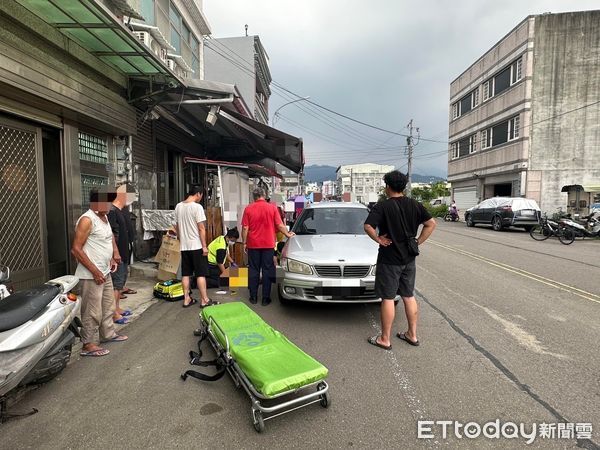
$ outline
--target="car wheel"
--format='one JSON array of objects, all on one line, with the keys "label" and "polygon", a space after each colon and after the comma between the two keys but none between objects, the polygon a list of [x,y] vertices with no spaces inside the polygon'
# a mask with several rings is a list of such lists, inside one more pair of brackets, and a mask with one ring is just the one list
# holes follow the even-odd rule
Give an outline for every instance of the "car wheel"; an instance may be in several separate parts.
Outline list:
[{"label": "car wheel", "polygon": [[503,227],[502,226],[502,221],[500,217],[499,216],[495,216],[492,220],[492,226],[494,231],[501,231]]},{"label": "car wheel", "polygon": [[284,297],[282,292],[281,290],[281,286],[278,284],[276,289],[277,295],[278,298],[280,303],[285,306],[289,305],[293,303],[293,301]]},{"label": "car wheel", "polygon": [[475,225],[470,215],[467,215],[465,219],[466,225],[469,227],[473,227]]}]

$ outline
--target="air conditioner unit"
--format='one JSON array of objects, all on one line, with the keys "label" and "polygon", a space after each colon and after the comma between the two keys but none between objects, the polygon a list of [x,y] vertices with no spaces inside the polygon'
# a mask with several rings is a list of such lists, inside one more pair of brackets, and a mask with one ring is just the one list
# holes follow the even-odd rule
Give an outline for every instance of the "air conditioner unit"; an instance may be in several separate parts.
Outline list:
[{"label": "air conditioner unit", "polygon": [[151,48],[152,40],[153,39],[149,32],[141,31],[135,31],[134,34],[139,41],[143,43],[146,47]]}]

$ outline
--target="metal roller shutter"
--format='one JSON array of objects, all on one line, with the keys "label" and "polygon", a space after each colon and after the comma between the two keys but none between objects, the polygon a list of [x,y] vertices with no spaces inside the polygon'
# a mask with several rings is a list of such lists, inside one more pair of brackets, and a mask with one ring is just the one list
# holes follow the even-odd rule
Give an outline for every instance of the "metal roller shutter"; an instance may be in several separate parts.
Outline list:
[{"label": "metal roller shutter", "polygon": [[456,204],[460,211],[464,213],[467,209],[473,207],[478,203],[477,190],[476,186],[468,186],[470,187],[453,188],[453,197]]}]

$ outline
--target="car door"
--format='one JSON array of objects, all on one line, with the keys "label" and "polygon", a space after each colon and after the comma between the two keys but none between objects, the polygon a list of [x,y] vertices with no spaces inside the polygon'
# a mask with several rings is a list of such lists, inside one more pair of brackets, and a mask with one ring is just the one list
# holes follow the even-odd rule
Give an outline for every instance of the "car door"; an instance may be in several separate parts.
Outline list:
[{"label": "car door", "polygon": [[479,204],[473,211],[473,221],[476,222],[480,223],[482,222],[486,222],[485,215],[486,217],[486,209],[489,208],[490,202],[490,200],[485,200]]}]

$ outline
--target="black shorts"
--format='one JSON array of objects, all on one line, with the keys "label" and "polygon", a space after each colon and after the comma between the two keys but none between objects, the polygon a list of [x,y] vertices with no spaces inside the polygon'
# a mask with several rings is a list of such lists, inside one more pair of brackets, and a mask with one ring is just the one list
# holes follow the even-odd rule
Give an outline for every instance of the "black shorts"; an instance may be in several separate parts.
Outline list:
[{"label": "black shorts", "polygon": [[204,277],[208,276],[208,257],[203,255],[203,250],[193,250],[191,251],[181,251],[182,276],[187,276]]},{"label": "black shorts", "polygon": [[377,264],[375,278],[375,291],[376,295],[383,299],[393,299],[398,295],[405,298],[414,296],[414,290],[416,274],[416,263],[414,259],[413,261],[405,265],[401,265]]}]

